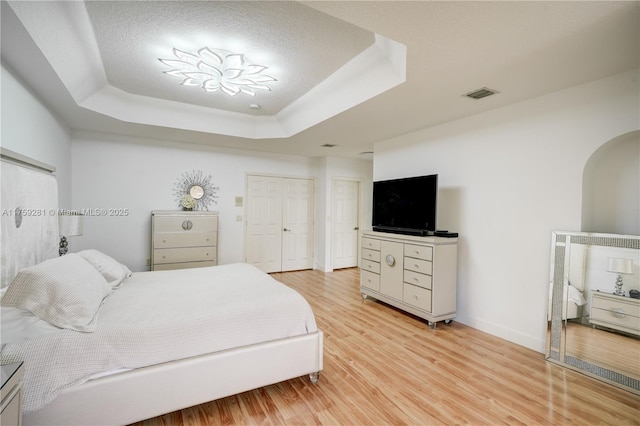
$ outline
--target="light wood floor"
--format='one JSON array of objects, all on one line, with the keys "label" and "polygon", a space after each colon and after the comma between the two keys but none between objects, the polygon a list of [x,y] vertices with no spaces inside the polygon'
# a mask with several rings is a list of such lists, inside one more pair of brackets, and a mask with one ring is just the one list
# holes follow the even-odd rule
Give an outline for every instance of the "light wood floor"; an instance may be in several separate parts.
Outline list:
[{"label": "light wood floor", "polygon": [[440,323],[433,330],[423,321],[377,302],[361,299],[358,287],[359,274],[356,268],[327,273],[312,271],[280,273],[272,276],[302,293],[312,305],[318,325],[324,332],[324,369],[316,386],[306,376],[151,419],[135,425],[302,424],[344,425],[451,425],[455,424],[484,425],[640,425],[640,397],[583,375],[546,362],[543,355],[476,330],[453,321],[451,325]]},{"label": "light wood floor", "polygon": [[637,336],[625,335],[599,328],[595,329],[591,326],[569,321],[566,325],[566,354],[587,362],[592,363],[636,379],[640,381],[640,340]]}]

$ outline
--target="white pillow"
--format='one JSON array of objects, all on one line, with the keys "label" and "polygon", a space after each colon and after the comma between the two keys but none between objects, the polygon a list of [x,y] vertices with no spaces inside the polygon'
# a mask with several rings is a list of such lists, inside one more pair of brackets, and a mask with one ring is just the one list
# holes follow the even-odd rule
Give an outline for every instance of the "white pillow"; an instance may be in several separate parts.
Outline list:
[{"label": "white pillow", "polygon": [[112,287],[98,271],[81,256],[72,253],[56,258],[50,259],[36,265],[20,270],[12,282],[0,303],[3,306],[15,307],[28,310],[41,319],[61,328],[87,332],[95,331],[97,324],[97,317],[101,302],[112,292]]},{"label": "white pillow", "polygon": [[129,277],[132,273],[128,267],[118,262],[111,257],[95,249],[89,249],[77,253],[81,256],[98,270],[114,289],[119,287],[125,279]]}]

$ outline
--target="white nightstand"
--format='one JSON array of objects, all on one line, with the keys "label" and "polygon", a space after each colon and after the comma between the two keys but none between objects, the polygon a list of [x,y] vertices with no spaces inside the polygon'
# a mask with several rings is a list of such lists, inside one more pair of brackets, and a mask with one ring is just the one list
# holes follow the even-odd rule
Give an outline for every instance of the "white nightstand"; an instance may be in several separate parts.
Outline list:
[{"label": "white nightstand", "polygon": [[0,391],[1,397],[1,405],[0,424],[3,426],[22,426],[22,396],[23,398],[22,384],[24,373],[23,362],[1,365],[1,378],[2,386]]},{"label": "white nightstand", "polygon": [[636,335],[640,335],[640,299],[635,299],[602,292],[594,291],[592,296],[589,322],[593,325],[597,325],[626,332]]}]

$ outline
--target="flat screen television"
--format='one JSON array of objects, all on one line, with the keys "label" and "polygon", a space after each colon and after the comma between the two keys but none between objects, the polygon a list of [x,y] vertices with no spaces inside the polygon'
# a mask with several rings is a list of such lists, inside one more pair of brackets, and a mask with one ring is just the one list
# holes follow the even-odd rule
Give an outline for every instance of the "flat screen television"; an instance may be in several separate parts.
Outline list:
[{"label": "flat screen television", "polygon": [[438,174],[373,182],[372,227],[374,231],[387,232],[414,235],[431,235],[436,229],[437,198],[438,186]]}]

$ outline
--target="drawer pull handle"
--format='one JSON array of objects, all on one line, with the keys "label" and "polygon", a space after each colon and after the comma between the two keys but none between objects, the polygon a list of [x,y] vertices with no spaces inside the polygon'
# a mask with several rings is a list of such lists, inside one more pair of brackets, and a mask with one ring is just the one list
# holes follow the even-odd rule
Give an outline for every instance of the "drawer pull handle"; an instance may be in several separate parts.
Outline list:
[{"label": "drawer pull handle", "polygon": [[617,318],[625,318],[626,316],[626,315],[625,311],[621,308],[613,308],[612,311],[613,316]]},{"label": "drawer pull handle", "polygon": [[419,265],[417,264],[415,264],[415,268],[418,269],[419,269]]},{"label": "drawer pull handle", "polygon": [[193,225],[191,221],[189,220],[185,220],[184,222],[183,220],[182,226],[183,230],[188,230],[192,229]]}]

